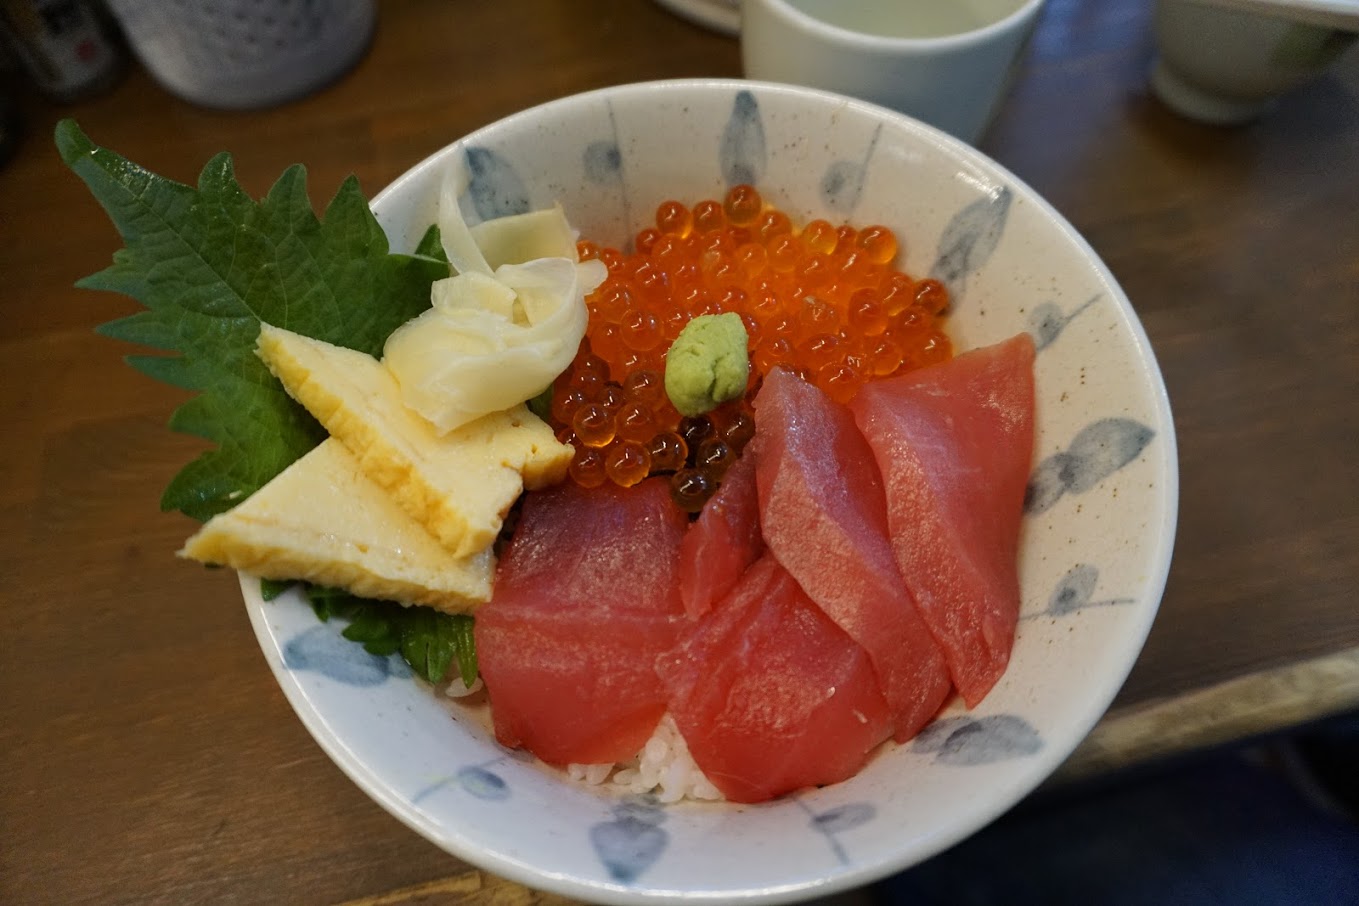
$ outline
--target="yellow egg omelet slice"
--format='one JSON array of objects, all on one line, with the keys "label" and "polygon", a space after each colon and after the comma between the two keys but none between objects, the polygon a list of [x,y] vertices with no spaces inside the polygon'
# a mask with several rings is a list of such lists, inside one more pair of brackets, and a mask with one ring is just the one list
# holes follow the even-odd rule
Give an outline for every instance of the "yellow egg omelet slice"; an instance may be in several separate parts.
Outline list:
[{"label": "yellow egg omelet slice", "polygon": [[312,450],[239,505],[211,519],[187,541],[180,555],[205,563],[227,566],[265,578],[306,581],[346,590],[359,596],[430,606],[449,613],[467,613],[490,598],[495,561],[490,547],[469,557],[456,557],[395,503],[391,496],[369,479],[343,444],[332,438]]},{"label": "yellow egg omelet slice", "polygon": [[397,381],[381,362],[366,354],[315,340],[270,325],[262,325],[257,352],[292,396],[356,457],[363,472],[456,556],[467,556],[489,547],[499,532],[505,515],[523,490],[548,486],[564,479],[574,448],[555,439],[551,428],[522,405],[488,415],[440,436],[431,424],[403,404]]}]

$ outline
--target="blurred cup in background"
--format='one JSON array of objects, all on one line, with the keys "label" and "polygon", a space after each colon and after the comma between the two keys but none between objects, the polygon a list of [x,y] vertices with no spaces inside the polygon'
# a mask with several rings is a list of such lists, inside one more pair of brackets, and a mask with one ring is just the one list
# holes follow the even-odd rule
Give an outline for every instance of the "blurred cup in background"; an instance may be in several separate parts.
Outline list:
[{"label": "blurred cup in background", "polygon": [[1042,0],[742,0],[741,46],[746,78],[798,84],[845,94],[898,110],[975,144],[983,134],[1007,92],[1013,72],[1036,22]]},{"label": "blurred cup in background", "polygon": [[1223,0],[1158,0],[1154,20],[1157,54],[1150,79],[1153,91],[1168,107],[1189,118],[1219,126],[1250,122],[1271,107],[1278,97],[1323,73],[1355,40],[1359,25],[1359,2],[1330,15],[1316,15],[1309,9],[1317,4],[1254,2],[1234,5]]},{"label": "blurred cup in background", "polygon": [[367,50],[376,20],[376,0],[222,0],[213,3],[196,0],[106,0],[119,21],[134,53],[155,79],[173,94],[201,106],[230,109],[264,108],[292,100],[322,88],[350,69]]}]

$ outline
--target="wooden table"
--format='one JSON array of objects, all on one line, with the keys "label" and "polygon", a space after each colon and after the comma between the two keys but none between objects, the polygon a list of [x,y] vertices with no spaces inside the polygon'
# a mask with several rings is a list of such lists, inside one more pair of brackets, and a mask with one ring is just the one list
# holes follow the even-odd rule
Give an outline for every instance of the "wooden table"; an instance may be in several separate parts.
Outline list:
[{"label": "wooden table", "polygon": [[[372,51],[348,77],[314,97],[269,112],[213,113],[173,99],[136,69],[108,96],[60,109],[27,98],[28,141],[0,175],[0,409],[6,429],[0,449],[0,601],[0,902],[523,903],[553,901],[470,869],[396,823],[335,769],[294,717],[259,654],[233,579],[175,559],[190,522],[156,510],[161,487],[201,446],[163,427],[182,394],[141,377],[119,361],[130,349],[92,334],[92,326],[136,309],[126,298],[73,290],[72,281],[105,265],[118,241],[102,212],[57,158],[49,138],[56,118],[73,114],[97,140],[166,175],[189,182],[214,151],[232,149],[243,185],[258,196],[290,162],[306,161],[317,200],[354,171],[370,194],[432,150],[481,125],[537,102],[604,85],[663,77],[740,74],[737,42],[694,26],[643,0],[506,0],[500,3],[385,0]],[[1179,541],[1159,620],[1115,708],[1065,770],[1070,774],[1276,729],[1359,704],[1359,128],[1359,62],[1352,53],[1333,75],[1299,90],[1267,118],[1241,129],[1208,128],[1176,118],[1146,94],[1151,35],[1143,0],[1050,0],[1009,104],[982,147],[1054,203],[1090,241],[1121,281],[1143,321],[1163,367],[1179,430],[1182,483]]]}]

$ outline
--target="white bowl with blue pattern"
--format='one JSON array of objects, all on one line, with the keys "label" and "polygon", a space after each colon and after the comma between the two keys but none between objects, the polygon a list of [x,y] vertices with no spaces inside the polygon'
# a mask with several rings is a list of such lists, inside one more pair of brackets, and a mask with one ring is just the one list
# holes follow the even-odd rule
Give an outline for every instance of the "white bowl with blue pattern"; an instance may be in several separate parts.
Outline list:
[{"label": "white bowl with blue pattern", "polygon": [[1037,338],[1037,444],[1020,552],[1022,615],[1011,664],[995,690],[971,713],[956,704],[912,742],[886,745],[857,777],[759,805],[659,804],[645,798],[613,798],[498,746],[484,725],[415,681],[397,657],[377,658],[339,637],[338,622],[320,623],[295,592],[265,604],[253,579],[241,580],[247,607],[267,658],[300,718],[338,765],[382,806],[425,837],[467,861],[530,886],[600,903],[788,902],[843,890],[907,868],[980,829],[1032,790],[1063,761],[1107,708],[1138,655],[1157,609],[1170,562],[1178,495],[1174,432],[1163,382],[1143,329],[1112,275],[1067,221],[1018,179],[973,149],[929,127],[881,108],[808,89],[731,80],[691,80],[620,86],[552,102],[483,128],[423,161],[376,197],[372,205],[396,250],[409,250],[435,219],[437,188],[449,160],[462,157],[473,176],[463,207],[473,221],[562,202],[571,222],[588,237],[619,245],[648,224],[659,201],[719,197],[732,183],[749,182],[796,220],[888,224],[904,239],[904,268],[946,280],[955,296],[948,329],[961,350],[1029,331]]}]

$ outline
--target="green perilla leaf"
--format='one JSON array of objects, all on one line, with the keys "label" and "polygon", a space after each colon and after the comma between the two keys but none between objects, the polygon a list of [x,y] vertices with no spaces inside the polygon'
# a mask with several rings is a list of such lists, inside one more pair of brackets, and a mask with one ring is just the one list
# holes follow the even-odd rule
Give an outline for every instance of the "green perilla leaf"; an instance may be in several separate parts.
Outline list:
[{"label": "green perilla leaf", "polygon": [[163,178],[92,142],[71,119],[61,121],[54,136],[63,160],[85,183],[108,214],[125,243],[109,267],[78,282],[80,287],[124,293],[138,300],[147,310],[102,326],[101,334],[163,350],[168,356],[130,356],[129,363],[147,375],[197,393],[173,414],[171,428],[207,439],[217,446],[181,470],[166,489],[161,506],[204,520],[239,503],[326,437],[324,431],[284,390],[253,352],[261,321],[377,356],[394,328],[428,308],[431,282],[449,275],[449,266],[427,252],[439,244],[427,236],[416,255],[393,254],[354,177],[345,180],[319,220],[306,194],[304,167],[291,166],[259,203],[251,199],[236,182],[230,155],[218,154],[204,168],[196,188]]}]

